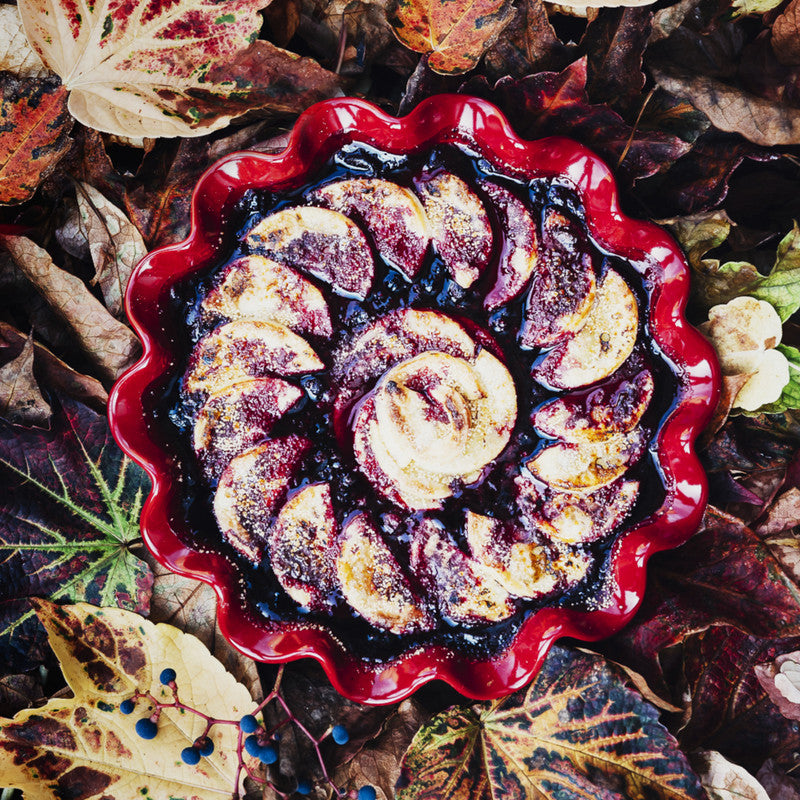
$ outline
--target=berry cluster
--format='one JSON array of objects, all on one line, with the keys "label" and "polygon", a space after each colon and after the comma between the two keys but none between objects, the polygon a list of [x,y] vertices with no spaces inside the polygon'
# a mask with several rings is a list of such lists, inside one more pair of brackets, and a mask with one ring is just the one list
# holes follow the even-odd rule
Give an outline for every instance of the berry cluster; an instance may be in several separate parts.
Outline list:
[{"label": "berry cluster", "polygon": [[[160,714],[165,708],[175,708],[195,715],[205,720],[205,728],[202,734],[180,752],[183,762],[191,766],[198,764],[201,758],[212,756],[214,744],[210,736],[213,727],[219,725],[232,725],[238,728],[237,750],[238,766],[232,800],[240,800],[239,786],[242,770],[256,783],[268,786],[281,798],[309,795],[314,787],[312,781],[300,778],[292,791],[286,792],[274,785],[269,779],[251,769],[242,757],[244,752],[265,766],[273,765],[278,759],[277,744],[280,738],[280,729],[291,723],[312,742],[325,780],[332,788],[336,796],[346,800],[376,800],[376,789],[366,784],[357,791],[345,792],[336,787],[329,775],[321,754],[320,746],[328,737],[338,745],[345,745],[349,740],[348,730],[342,725],[334,725],[320,737],[315,737],[294,715],[279,692],[283,668],[279,673],[273,689],[255,709],[238,720],[216,719],[181,702],[178,695],[175,669],[165,667],[160,674],[160,682],[172,691],[173,702],[162,702],[148,692],[138,692],[119,704],[121,714],[130,715],[135,711],[137,700],[146,700],[153,713],[138,720],[135,725],[136,735],[148,740],[157,737]],[[268,728],[261,716],[264,709],[274,700],[287,716],[274,726]]]}]

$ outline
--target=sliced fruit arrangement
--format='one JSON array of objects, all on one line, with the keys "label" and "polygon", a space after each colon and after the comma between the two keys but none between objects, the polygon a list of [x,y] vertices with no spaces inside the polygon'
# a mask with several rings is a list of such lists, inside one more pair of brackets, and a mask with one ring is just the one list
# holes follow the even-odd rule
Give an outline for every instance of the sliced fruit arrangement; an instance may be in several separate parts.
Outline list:
[{"label": "sliced fruit arrangement", "polygon": [[301,335],[311,334],[327,338],[333,333],[327,304],[320,290],[290,267],[277,261],[258,255],[249,255],[237,259],[226,266],[200,304],[200,321],[215,324],[243,319],[251,319],[278,323]]},{"label": "sliced fruit arrangement", "polygon": [[246,243],[249,247],[291,267],[299,269],[328,283],[338,293],[363,299],[369,293],[374,277],[374,263],[368,242],[359,227],[345,215],[333,210],[313,207],[295,207],[281,210],[267,216],[246,235]]},{"label": "sliced fruit arrangement", "polygon": [[430,242],[431,237],[427,215],[417,196],[409,189],[387,180],[376,178],[354,178],[331,183],[308,194],[309,200],[332,209],[358,221],[369,233],[377,251],[389,264],[413,280],[421,268]]}]

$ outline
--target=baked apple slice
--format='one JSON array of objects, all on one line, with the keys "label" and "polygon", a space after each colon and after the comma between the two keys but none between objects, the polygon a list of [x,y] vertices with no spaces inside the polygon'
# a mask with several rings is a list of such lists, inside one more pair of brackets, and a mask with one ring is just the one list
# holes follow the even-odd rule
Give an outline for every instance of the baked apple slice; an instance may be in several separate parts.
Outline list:
[{"label": "baked apple slice", "polygon": [[469,288],[480,276],[490,261],[492,249],[492,231],[486,211],[480,200],[464,181],[451,173],[442,172],[415,180],[415,184],[422,201],[429,223],[433,245],[456,283],[463,288]]},{"label": "baked apple slice", "polygon": [[303,395],[302,389],[274,376],[240,381],[224,388],[207,399],[196,417],[193,434],[193,446],[204,473],[209,480],[217,479],[233,458],[266,437],[275,421],[290,409]]},{"label": "baked apple slice", "polygon": [[579,442],[559,442],[541,450],[525,465],[533,475],[552,488],[570,492],[578,492],[597,489],[618,479],[641,457],[646,447],[647,439],[640,427],[630,432],[610,435],[600,440]]},{"label": "baked apple slice", "polygon": [[542,240],[536,269],[526,300],[518,339],[521,346],[527,348],[552,346],[575,334],[584,324],[595,300],[596,288],[595,268],[585,235],[576,222],[553,209],[546,209],[542,224]]},{"label": "baked apple slice", "polygon": [[516,608],[507,591],[483,565],[463,553],[438,521],[428,518],[422,518],[413,532],[411,548],[411,568],[425,583],[430,596],[434,598],[440,615],[453,622],[467,624],[498,622],[511,616]]},{"label": "baked apple slice", "polygon": [[308,440],[296,435],[291,435],[266,441],[251,448],[233,459],[222,474],[214,497],[213,508],[216,519],[223,536],[239,553],[256,564],[261,560],[271,525],[273,512],[289,490],[292,480],[311,444]]},{"label": "baked apple slice", "polygon": [[218,393],[228,386],[245,379],[273,374],[280,376],[309,373],[322,369],[324,365],[306,341],[283,325],[276,323],[252,320],[238,320],[219,327],[198,342],[191,355],[188,368],[183,380],[183,390],[187,393],[203,392],[209,395]]},{"label": "baked apple slice", "polygon": [[268,554],[271,567],[277,579],[288,595],[300,605],[312,609],[321,609],[331,604],[331,595],[338,585],[336,575],[337,527],[331,500],[330,488],[327,482],[307,485],[291,495],[282,507],[268,536]]},{"label": "baked apple slice", "polygon": [[345,524],[340,537],[336,567],[339,584],[344,598],[352,608],[374,626],[398,634],[403,634],[430,629],[433,625],[433,619],[421,600],[413,590],[408,578],[366,513],[358,513],[350,518]]},{"label": "baked apple slice", "polygon": [[484,307],[490,311],[506,304],[521,294],[537,267],[539,248],[536,224],[531,214],[523,202],[507,189],[491,182],[485,181],[479,184],[481,188],[492,201],[504,236],[503,247],[499,257],[496,280],[484,300]]},{"label": "baked apple slice", "polygon": [[561,440],[575,442],[600,439],[610,434],[628,432],[638,425],[653,396],[654,382],[649,370],[643,370],[630,380],[622,380],[583,393],[570,395],[550,401],[539,408],[532,416],[532,424],[544,434]]},{"label": "baked apple slice", "polygon": [[207,293],[200,306],[200,320],[214,324],[242,319],[253,319],[279,323],[300,334],[311,334],[327,338],[332,334],[332,326],[327,304],[321,292],[308,280],[286,265],[259,255],[248,255],[235,260],[225,267],[222,271],[215,286]]},{"label": "baked apple slice", "polygon": [[247,234],[246,244],[255,251],[314,276],[330,284],[337,293],[362,299],[369,293],[374,275],[374,263],[369,245],[364,235],[355,223],[337,211],[309,206],[284,209],[267,216]]},{"label": "baked apple slice", "polygon": [[310,200],[341,213],[361,223],[371,236],[377,251],[389,264],[413,280],[421,267],[430,242],[429,224],[425,211],[416,195],[410,190],[395,183],[379,178],[352,178],[331,183],[309,194]]},{"label": "baked apple slice", "polygon": [[584,578],[591,564],[591,557],[582,551],[573,548],[548,546],[540,542],[520,540],[515,532],[498,520],[467,510],[465,524],[465,535],[473,560],[482,564],[507,591],[511,596],[521,599],[538,599],[559,590],[564,591]]},{"label": "baked apple slice", "polygon": [[639,320],[636,298],[625,280],[613,269],[609,268],[598,290],[596,299],[581,329],[571,338],[554,348],[533,371],[534,378],[558,389],[571,389],[589,385],[607,377],[619,368],[632,352],[636,342]]},{"label": "baked apple slice", "polygon": [[520,520],[527,528],[539,531],[551,539],[569,544],[578,544],[592,542],[605,537],[621,524],[630,512],[638,497],[639,481],[621,478],[593,492],[585,493],[562,492],[538,488],[534,482],[523,475],[515,478],[516,502]]}]

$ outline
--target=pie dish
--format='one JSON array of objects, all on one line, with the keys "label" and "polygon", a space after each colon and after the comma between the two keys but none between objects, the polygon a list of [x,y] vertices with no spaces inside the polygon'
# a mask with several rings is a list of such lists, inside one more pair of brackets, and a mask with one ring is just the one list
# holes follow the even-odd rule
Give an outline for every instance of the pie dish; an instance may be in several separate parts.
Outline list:
[{"label": "pie dish", "polygon": [[357,99],[333,100],[313,106],[297,122],[286,150],[276,155],[236,153],[205,172],[193,193],[191,234],[184,242],[150,252],[130,279],[127,313],[144,344],[143,358],[113,387],[109,415],[119,446],[148,470],[154,484],[141,516],[142,537],[169,569],[211,583],[218,593],[220,628],[233,644],[255,659],[274,662],[309,656],[321,661],[337,690],[359,702],[393,702],[436,677],[475,699],[501,696],[529,682],[556,637],[596,640],[622,628],[641,602],[648,556],[686,541],[698,525],[706,500],[706,479],[691,447],[718,400],[719,374],[710,346],[683,318],[689,275],[679,249],[662,230],[621,213],[611,173],[593,153],[566,139],[519,140],[498,110],[480,99],[446,95],[428,100],[401,120]]}]

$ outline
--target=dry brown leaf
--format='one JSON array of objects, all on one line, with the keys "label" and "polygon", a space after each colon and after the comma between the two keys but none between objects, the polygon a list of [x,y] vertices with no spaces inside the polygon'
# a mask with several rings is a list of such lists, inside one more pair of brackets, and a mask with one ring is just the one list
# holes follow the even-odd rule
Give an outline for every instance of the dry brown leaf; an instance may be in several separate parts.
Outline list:
[{"label": "dry brown leaf", "polygon": [[776,56],[781,63],[789,65],[800,64],[800,0],[791,0],[784,10],[774,21],[771,32],[771,44]]},{"label": "dry brown leaf", "polygon": [[719,752],[703,750],[693,755],[692,762],[700,776],[702,785],[711,800],[771,800],[757,779],[743,768],[727,760]]},{"label": "dry brown leaf", "polygon": [[19,236],[1,236],[0,241],[10,253],[16,265],[34,285],[60,317],[70,325],[81,347],[100,369],[105,379],[114,380],[138,357],[140,349],[139,341],[127,326],[113,318],[107,310],[91,293],[80,279],[55,265],[47,252],[29,239]]},{"label": "dry brown leaf", "polygon": [[47,76],[51,73],[44,65],[39,57],[29,44],[23,30],[20,15],[16,5],[1,4],[0,9],[0,71],[8,71],[17,77],[34,78]]},{"label": "dry brown leaf", "polygon": [[99,284],[107,309],[118,318],[123,314],[123,303],[128,281],[135,266],[148,252],[140,232],[124,213],[87,182],[79,182],[77,196],[81,225],[86,237],[95,271],[93,283]]},{"label": "dry brown leaf", "polygon": [[[657,0],[558,0],[558,2],[551,4],[569,8],[580,8],[578,9],[591,8],[624,7],[643,6],[652,5]],[[553,0],[544,0],[550,4]]]},{"label": "dry brown leaf", "polygon": [[722,131],[738,133],[755,144],[766,146],[800,144],[800,108],[794,108],[782,103],[777,103],[761,98],[712,78],[700,75],[683,75],[671,74],[653,67],[653,75],[657,83],[665,90],[688,102],[708,116],[712,124]]},{"label": "dry brown leaf", "polygon": [[255,662],[237,650],[223,637],[218,624],[216,609],[216,597],[212,588],[207,584],[175,574],[164,567],[148,553],[145,558],[154,574],[154,582],[152,592],[149,617],[152,622],[169,624],[197,637],[236,679],[246,687],[255,701],[263,700],[263,692]]},{"label": "dry brown leaf", "polygon": [[[46,386],[60,393],[78,400],[99,412],[104,413],[108,400],[108,394],[99,381],[89,376],[79,373],[56,356],[48,349],[39,343],[34,341],[34,371]],[[0,320],[0,339],[14,356],[19,354],[25,344],[27,337],[11,325]]]},{"label": "dry brown leaf", "polygon": [[34,350],[32,333],[27,338],[20,354],[0,367],[0,417],[14,423],[30,426],[47,427],[51,414],[51,408],[42,395],[33,373]]}]

